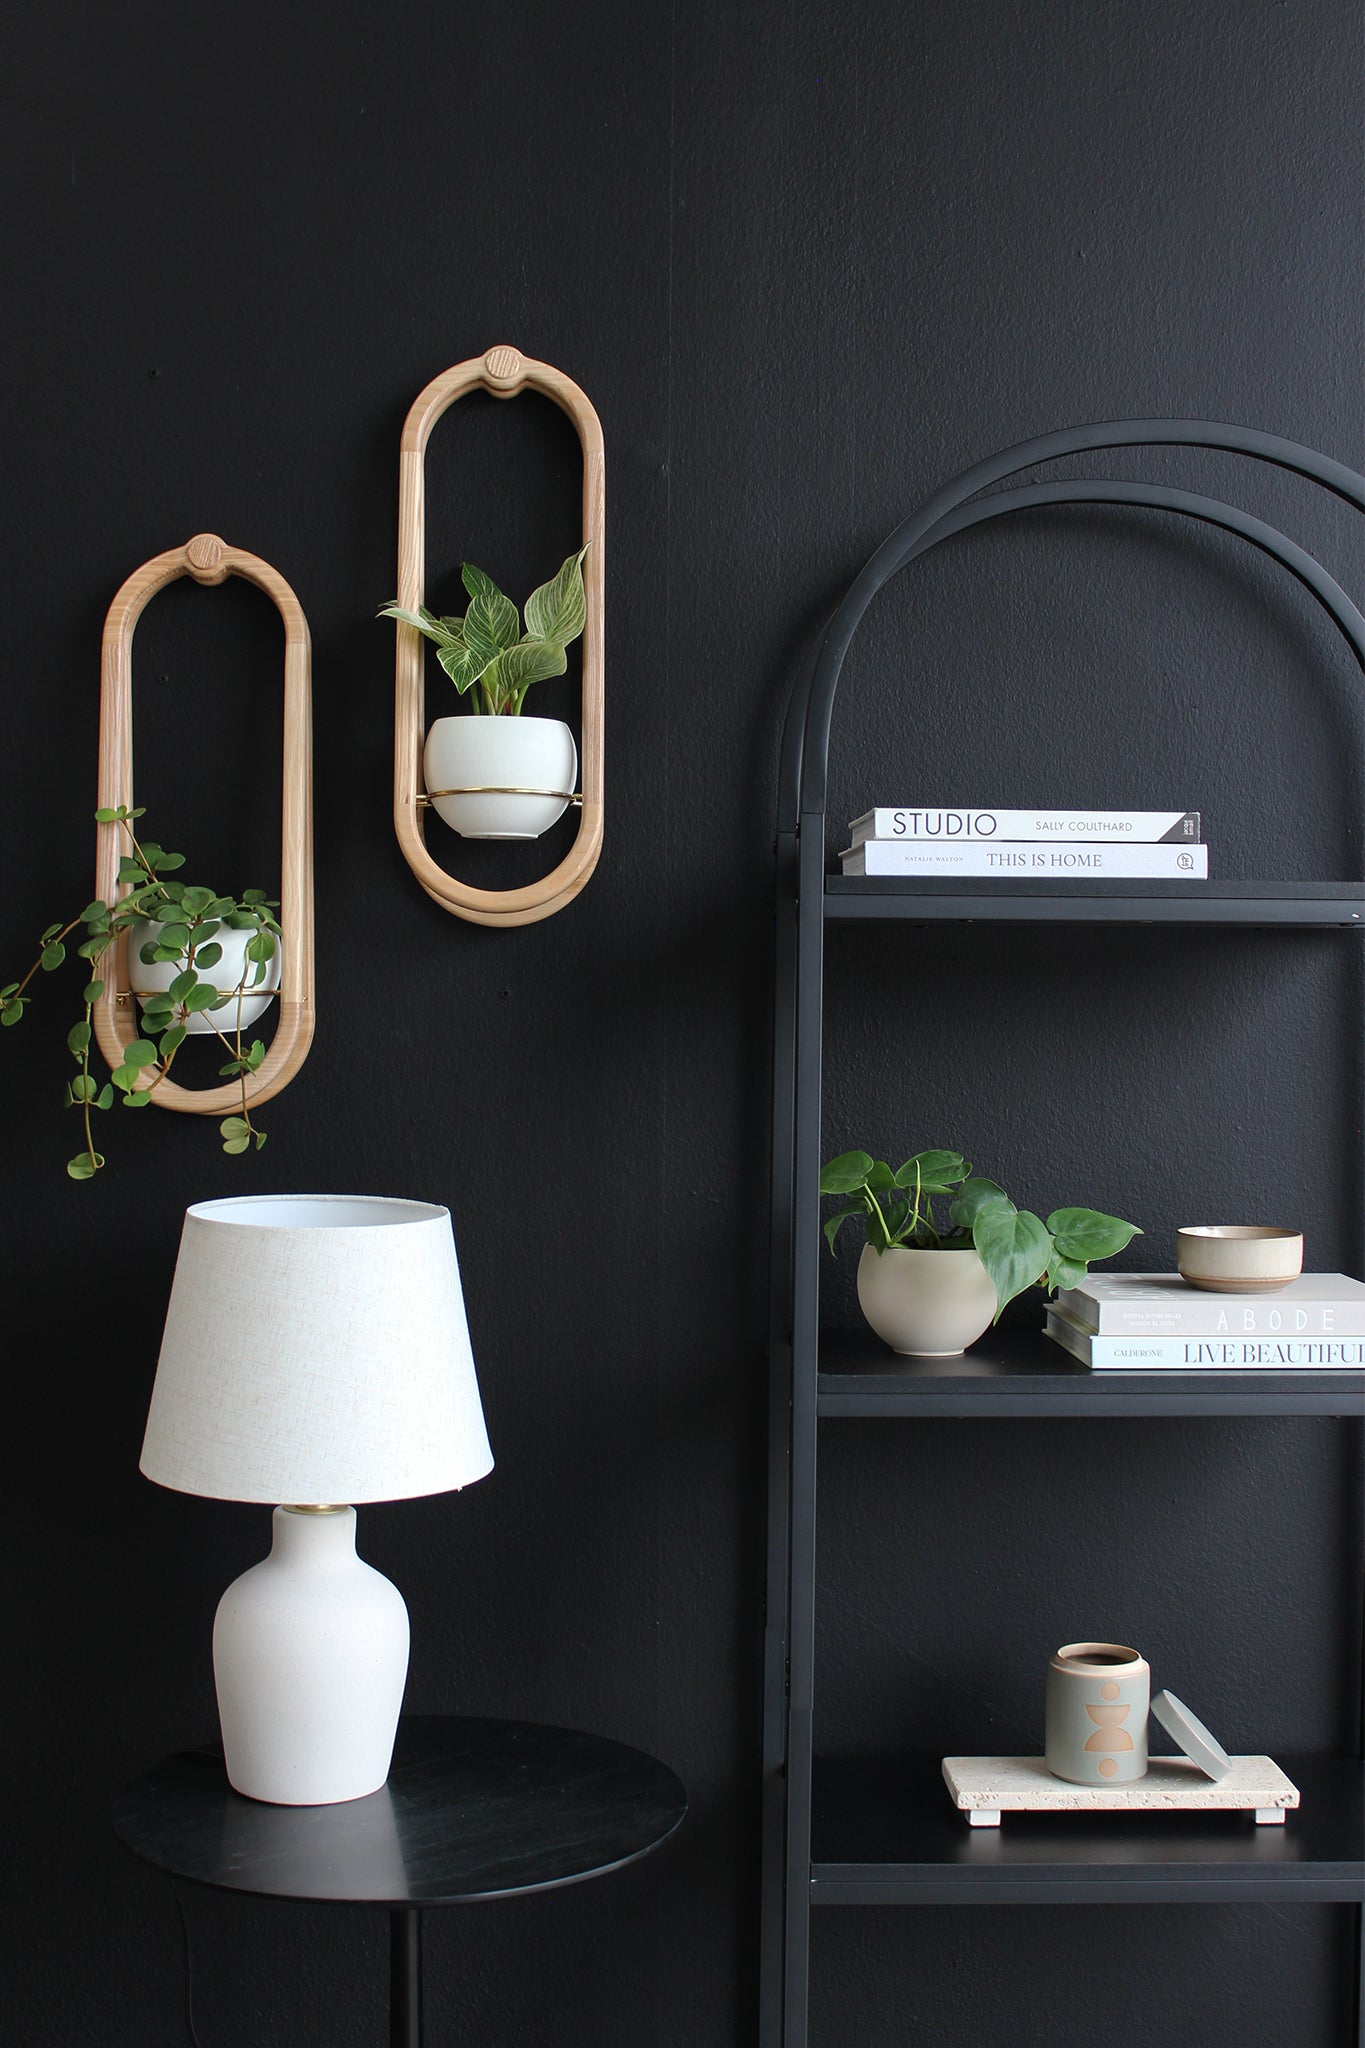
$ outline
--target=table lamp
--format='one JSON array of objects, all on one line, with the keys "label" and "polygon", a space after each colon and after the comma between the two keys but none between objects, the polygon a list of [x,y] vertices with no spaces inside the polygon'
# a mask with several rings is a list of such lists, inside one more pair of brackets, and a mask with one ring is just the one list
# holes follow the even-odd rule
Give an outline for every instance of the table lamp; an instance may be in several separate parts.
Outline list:
[{"label": "table lamp", "polygon": [[216,1612],[212,1652],[227,1774],[235,1791],[281,1805],[319,1805],[360,1798],[380,1788],[388,1774],[408,1665],[409,1619],[398,1589],[356,1557],[354,1503],[415,1497],[460,1488],[493,1468],[470,1345],[450,1215],[444,1207],[397,1199],[329,1196],[264,1196],[207,1201],[186,1212],[140,1463],[149,1479],[183,1493],[274,1505],[272,1552],[227,1589]]}]

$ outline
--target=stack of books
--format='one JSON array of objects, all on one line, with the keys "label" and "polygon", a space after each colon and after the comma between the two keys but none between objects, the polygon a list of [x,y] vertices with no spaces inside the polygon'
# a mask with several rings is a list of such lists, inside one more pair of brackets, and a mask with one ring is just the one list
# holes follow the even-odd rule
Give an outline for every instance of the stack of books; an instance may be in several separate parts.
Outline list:
[{"label": "stack of books", "polygon": [[1202,1291],[1186,1283],[1178,1274],[1090,1273],[1074,1288],[1060,1290],[1046,1308],[1046,1335],[1094,1370],[1131,1371],[1359,1371],[1365,1364],[1365,1284],[1340,1273],[1305,1273],[1274,1292],[1238,1294]]},{"label": "stack of books", "polygon": [[1200,812],[1029,811],[958,808],[878,808],[851,822],[849,847],[839,855],[843,874],[857,876],[952,875],[1001,879],[1057,880],[1080,877],[1140,879],[1206,880],[1208,876],[1207,846],[1202,842]]}]

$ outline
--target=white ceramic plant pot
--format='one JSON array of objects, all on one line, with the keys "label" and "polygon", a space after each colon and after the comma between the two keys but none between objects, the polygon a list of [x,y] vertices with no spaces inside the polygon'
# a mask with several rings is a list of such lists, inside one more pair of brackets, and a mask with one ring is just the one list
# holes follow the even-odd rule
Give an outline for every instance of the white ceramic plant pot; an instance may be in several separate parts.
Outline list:
[{"label": "white ceramic plant pot", "polygon": [[879,1254],[870,1244],[864,1246],[856,1277],[859,1305],[871,1328],[899,1355],[935,1357],[958,1355],[987,1329],[996,1311],[996,1292],[978,1253],[972,1248],[947,1250],[895,1247]]},{"label": "white ceramic plant pot", "polygon": [[[255,1023],[273,1000],[280,981],[281,947],[277,936],[274,954],[266,964],[263,982],[243,994],[239,1005],[235,999],[217,1011],[193,1013],[182,1020],[190,1035],[205,1035],[217,1031],[231,1038],[240,1023],[243,1029]],[[185,966],[184,955],[173,962],[146,963],[139,957],[143,945],[160,934],[162,927],[157,922],[141,921],[131,926],[126,947],[131,989],[140,1001],[151,994],[166,992]],[[199,970],[201,979],[211,981],[221,994],[231,995],[244,980],[250,983],[258,964],[248,961],[246,948],[255,930],[236,931],[222,924],[212,940],[222,947],[222,959],[211,969]]]},{"label": "white ceramic plant pot", "polygon": [[437,719],[427,735],[424,754],[425,784],[438,815],[461,836],[480,839],[533,839],[546,831],[562,816],[577,779],[578,760],[574,736],[564,721],[534,717],[464,714]]}]

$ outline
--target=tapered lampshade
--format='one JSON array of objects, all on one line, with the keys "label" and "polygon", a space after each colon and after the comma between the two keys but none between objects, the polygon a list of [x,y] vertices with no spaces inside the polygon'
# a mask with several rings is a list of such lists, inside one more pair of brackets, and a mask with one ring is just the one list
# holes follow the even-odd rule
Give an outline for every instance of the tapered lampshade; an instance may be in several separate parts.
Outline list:
[{"label": "tapered lampshade", "polygon": [[195,1205],[186,1214],[141,1458],[145,1476],[175,1490],[237,1501],[352,1504],[425,1495],[463,1487],[493,1467],[470,1345],[450,1215],[445,1208],[407,1200],[321,1196],[273,1196],[218,1200]]},{"label": "tapered lampshade", "polygon": [[407,1200],[290,1195],[210,1201],[186,1213],[140,1465],[151,1480],[186,1493],[274,1505],[271,1553],[226,1589],[214,1623],[214,1668],[228,1777],[248,1797],[288,1805],[324,1804],[368,1796],[387,1776],[406,1677],[410,1623],[400,1593],[356,1555],[356,1504],[460,1489],[493,1467],[470,1346],[450,1216],[444,1208]]}]

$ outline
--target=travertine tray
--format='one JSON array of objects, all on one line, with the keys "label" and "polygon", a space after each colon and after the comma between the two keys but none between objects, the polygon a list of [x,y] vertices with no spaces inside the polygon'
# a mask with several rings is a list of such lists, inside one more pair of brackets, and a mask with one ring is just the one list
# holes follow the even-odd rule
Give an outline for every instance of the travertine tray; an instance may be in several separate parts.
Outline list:
[{"label": "travertine tray", "polygon": [[942,1766],[944,1778],[954,1802],[974,1827],[1000,1826],[1002,1812],[1251,1811],[1260,1825],[1284,1824],[1286,1811],[1299,1807],[1300,1793],[1279,1766],[1266,1756],[1233,1756],[1231,1773],[1218,1782],[1211,1780],[1187,1757],[1153,1757],[1145,1778],[1124,1786],[1084,1787],[1053,1777],[1042,1757],[945,1757]]}]

